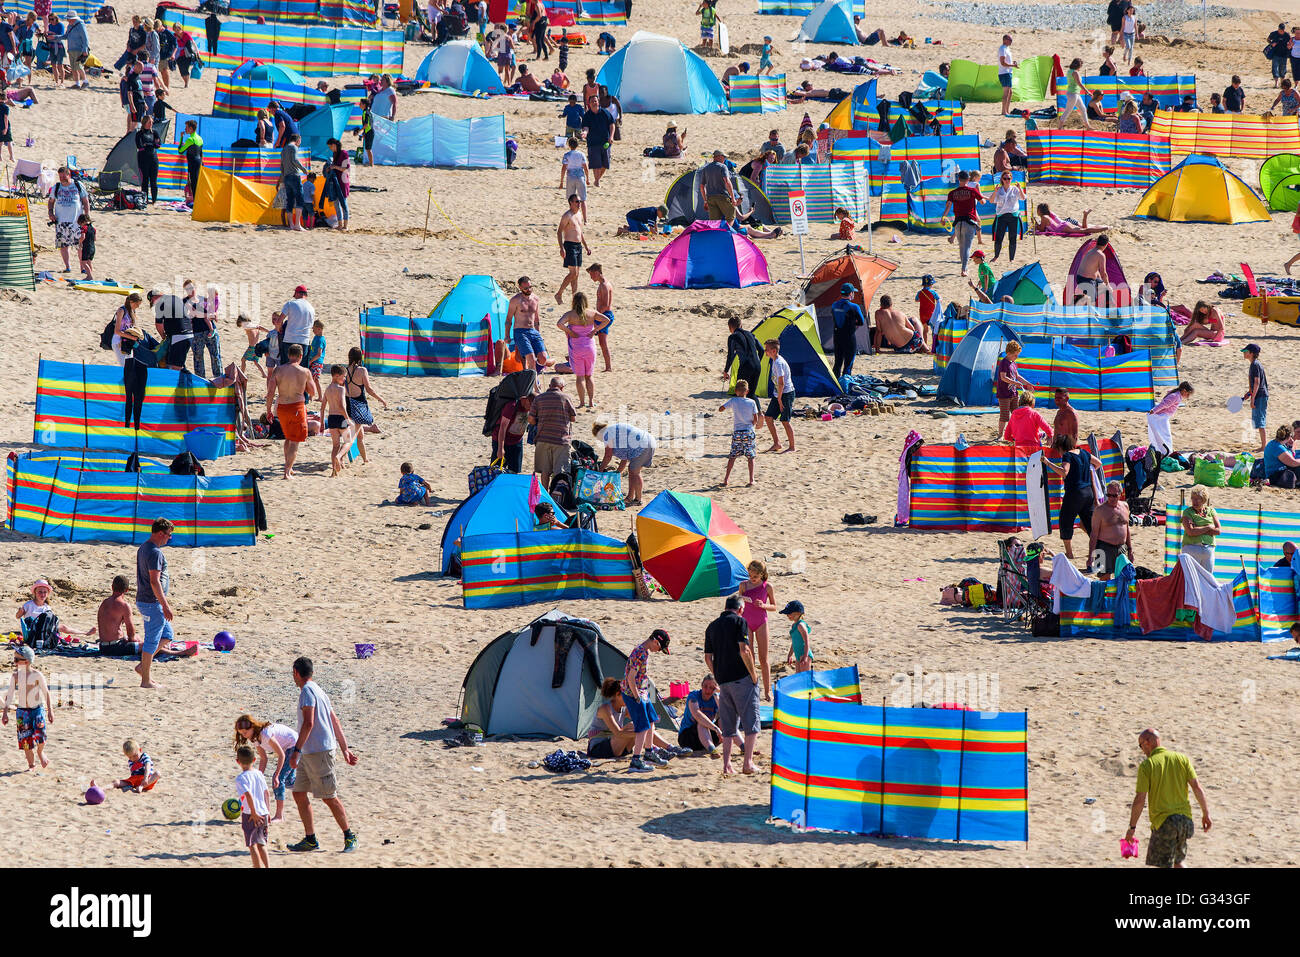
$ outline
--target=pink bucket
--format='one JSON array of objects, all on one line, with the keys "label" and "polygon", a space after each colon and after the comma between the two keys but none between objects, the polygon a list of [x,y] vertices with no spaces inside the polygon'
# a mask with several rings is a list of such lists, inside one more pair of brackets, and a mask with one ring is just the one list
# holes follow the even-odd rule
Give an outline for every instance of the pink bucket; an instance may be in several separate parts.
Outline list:
[{"label": "pink bucket", "polygon": [[1137,858],[1139,854],[1138,848],[1139,842],[1136,837],[1131,840],[1121,838],[1120,842],[1121,854],[1122,858]]},{"label": "pink bucket", "polygon": [[689,695],[690,691],[690,686],[689,682],[670,682],[669,689],[669,697],[676,699],[683,699]]}]

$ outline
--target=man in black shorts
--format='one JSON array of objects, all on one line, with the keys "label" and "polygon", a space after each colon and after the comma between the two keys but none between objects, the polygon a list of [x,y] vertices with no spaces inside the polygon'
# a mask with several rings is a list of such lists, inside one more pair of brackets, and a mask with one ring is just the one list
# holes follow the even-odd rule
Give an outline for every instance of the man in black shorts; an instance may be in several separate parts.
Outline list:
[{"label": "man in black shorts", "polygon": [[568,197],[568,209],[561,218],[557,230],[557,240],[562,253],[563,264],[569,271],[555,295],[556,304],[561,303],[565,289],[570,286],[575,294],[578,290],[578,282],[583,250],[591,252],[584,233],[585,223],[581,212],[582,202],[578,194],[573,194]]},{"label": "man in black shorts", "polygon": [[193,334],[192,321],[188,315],[185,302],[181,297],[154,290],[148,293],[148,302],[154,308],[155,324],[159,336],[168,340],[167,352],[164,365],[168,368],[177,371],[184,369],[186,359],[191,350]]},{"label": "man in black shorts", "polygon": [[1132,555],[1128,505],[1123,501],[1120,484],[1114,480],[1107,484],[1105,492],[1105,502],[1094,509],[1089,544],[1090,566],[1100,581],[1109,581],[1114,571],[1119,555],[1123,552],[1131,563]]}]

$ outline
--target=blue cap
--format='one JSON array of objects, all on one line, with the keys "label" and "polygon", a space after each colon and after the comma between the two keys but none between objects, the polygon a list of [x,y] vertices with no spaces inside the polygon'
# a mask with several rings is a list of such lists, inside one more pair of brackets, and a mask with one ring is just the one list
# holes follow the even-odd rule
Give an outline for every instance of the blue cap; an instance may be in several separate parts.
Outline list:
[{"label": "blue cap", "polygon": [[855,291],[856,287],[850,282],[846,282],[841,285],[840,290],[841,295],[849,294]]},{"label": "blue cap", "polygon": [[780,614],[785,615],[794,612],[802,614],[806,611],[801,601],[794,600],[787,603],[784,608],[780,611]]}]

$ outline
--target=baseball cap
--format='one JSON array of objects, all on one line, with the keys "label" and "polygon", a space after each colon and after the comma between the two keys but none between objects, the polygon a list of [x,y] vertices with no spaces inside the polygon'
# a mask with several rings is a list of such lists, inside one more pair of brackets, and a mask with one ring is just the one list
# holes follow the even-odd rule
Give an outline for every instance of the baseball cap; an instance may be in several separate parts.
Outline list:
[{"label": "baseball cap", "polygon": [[799,600],[794,600],[789,602],[781,609],[780,614],[784,615],[789,613],[796,612],[801,614],[805,612],[804,605]]},{"label": "baseball cap", "polygon": [[849,294],[855,291],[855,287],[851,282],[846,282],[841,285],[840,290],[840,294]]},{"label": "baseball cap", "polygon": [[662,653],[666,654],[670,654],[669,648],[670,638],[669,634],[664,629],[656,629],[651,633],[650,638],[659,642]]},{"label": "baseball cap", "polygon": [[308,290],[304,285],[300,285],[295,288],[294,293],[295,296],[302,295],[308,295]]},{"label": "baseball cap", "polygon": [[971,253],[971,258],[978,258],[982,259],[986,256],[983,250],[978,249]]},{"label": "baseball cap", "polygon": [[1258,356],[1261,351],[1261,347],[1255,343],[1250,343],[1241,349],[1242,354],[1249,352]]}]

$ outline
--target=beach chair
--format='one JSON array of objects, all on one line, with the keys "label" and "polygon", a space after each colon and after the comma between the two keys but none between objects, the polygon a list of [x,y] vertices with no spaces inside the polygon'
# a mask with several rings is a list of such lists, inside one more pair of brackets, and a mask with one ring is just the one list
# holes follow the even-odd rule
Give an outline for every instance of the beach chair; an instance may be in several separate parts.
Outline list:
[{"label": "beach chair", "polygon": [[1042,546],[1037,543],[1026,544],[1014,538],[999,541],[998,595],[1001,602],[1004,623],[1010,624],[1021,620],[1032,628],[1035,622],[1048,617],[1052,614],[1050,600],[1044,596],[1038,565]]}]

